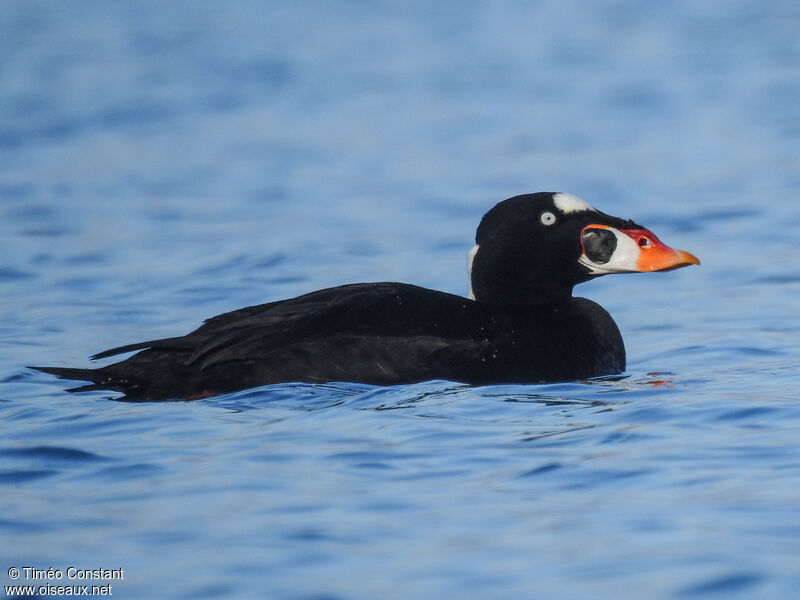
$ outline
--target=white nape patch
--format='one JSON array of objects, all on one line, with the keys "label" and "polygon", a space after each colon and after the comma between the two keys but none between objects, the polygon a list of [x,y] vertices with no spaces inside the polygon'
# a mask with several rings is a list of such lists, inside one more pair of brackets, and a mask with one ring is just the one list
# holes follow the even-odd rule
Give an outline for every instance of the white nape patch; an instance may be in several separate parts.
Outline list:
[{"label": "white nape patch", "polygon": [[473,263],[476,255],[479,249],[479,245],[476,244],[467,254],[467,260],[468,282],[469,287],[468,294],[468,298],[475,301],[475,298],[472,286],[472,273]]},{"label": "white nape patch", "polygon": [[595,211],[597,210],[580,198],[566,193],[557,193],[553,195],[554,205],[564,214],[583,211]]}]

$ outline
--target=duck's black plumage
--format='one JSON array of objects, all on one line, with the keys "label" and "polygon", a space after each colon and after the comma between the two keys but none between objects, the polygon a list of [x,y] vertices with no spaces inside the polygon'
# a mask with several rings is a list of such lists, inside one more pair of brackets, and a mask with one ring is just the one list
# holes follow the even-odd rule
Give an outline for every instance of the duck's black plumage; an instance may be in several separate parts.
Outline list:
[{"label": "duck's black plumage", "polygon": [[[571,296],[574,284],[608,272],[669,269],[698,262],[693,256],[663,246],[654,235],[636,224],[600,213],[579,199],[563,194],[541,193],[514,197],[497,205],[482,218],[471,255],[470,281],[473,299],[400,283],[362,283],[330,288],[291,299],[241,309],[209,319],[200,328],[185,336],[132,344],[97,354],[94,359],[139,350],[126,360],[97,369],[38,368],[63,378],[94,382],[73,390],[106,389],[123,391],[129,399],[193,398],[280,382],[350,381],[385,385],[443,379],[478,384],[510,382],[525,383],[571,380],[618,373],[625,369],[625,350],[621,334],[609,314],[595,302]],[[656,261],[641,256],[652,250]]]}]

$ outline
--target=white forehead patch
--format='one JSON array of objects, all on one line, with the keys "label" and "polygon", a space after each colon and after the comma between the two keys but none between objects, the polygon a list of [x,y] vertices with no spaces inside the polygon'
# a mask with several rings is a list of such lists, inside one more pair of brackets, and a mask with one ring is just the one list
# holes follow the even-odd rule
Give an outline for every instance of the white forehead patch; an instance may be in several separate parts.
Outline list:
[{"label": "white forehead patch", "polygon": [[569,194],[561,193],[557,193],[553,195],[554,205],[564,214],[583,211],[597,211],[586,202],[580,198]]}]

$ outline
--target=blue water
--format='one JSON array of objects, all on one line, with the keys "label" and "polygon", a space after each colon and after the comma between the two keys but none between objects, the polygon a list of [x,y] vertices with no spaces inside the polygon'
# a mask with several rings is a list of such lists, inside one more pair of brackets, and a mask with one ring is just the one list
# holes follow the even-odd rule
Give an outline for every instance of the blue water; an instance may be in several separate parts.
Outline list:
[{"label": "blue water", "polygon": [[[111,581],[114,597],[344,599],[403,598],[790,599],[800,587],[800,159],[800,5],[795,1],[615,2],[261,2],[4,0],[0,28],[0,580],[11,585],[8,568],[124,568],[125,580]],[[62,381],[24,369],[29,364],[89,366],[88,355],[115,345],[185,333],[219,312],[353,281],[399,280],[462,294],[466,292],[465,256],[481,214],[504,197],[540,189],[575,193],[604,211],[649,225],[665,242],[699,255],[703,265],[669,273],[601,278],[577,289],[612,312],[627,342],[629,366],[624,378],[584,383],[474,388],[442,381],[387,389],[352,384],[278,385],[192,402],[119,404],[111,393],[64,394]]]}]

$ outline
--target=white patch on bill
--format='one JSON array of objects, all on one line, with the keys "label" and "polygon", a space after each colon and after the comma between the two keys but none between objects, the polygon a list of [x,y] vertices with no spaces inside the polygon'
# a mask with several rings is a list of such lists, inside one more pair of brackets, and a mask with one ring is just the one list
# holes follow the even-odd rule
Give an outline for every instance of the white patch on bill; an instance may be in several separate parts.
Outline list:
[{"label": "white patch on bill", "polygon": [[468,299],[475,300],[472,284],[472,273],[473,263],[476,255],[479,249],[479,245],[476,244],[467,254],[468,286],[469,284]]},{"label": "white patch on bill", "polygon": [[583,211],[597,211],[593,207],[579,197],[564,193],[557,193],[553,195],[554,206],[564,214]]},{"label": "white patch on bill", "polygon": [[614,228],[608,228],[615,236],[617,241],[616,247],[609,261],[603,264],[598,264],[591,261],[584,252],[579,258],[578,262],[587,268],[592,275],[601,275],[615,273],[632,273],[638,271],[637,261],[641,253],[641,249],[637,243],[629,236]]}]

